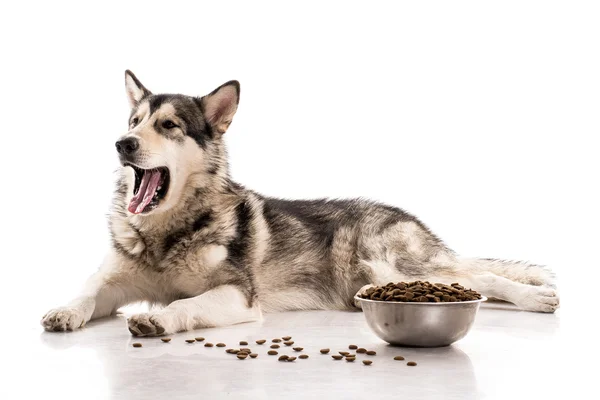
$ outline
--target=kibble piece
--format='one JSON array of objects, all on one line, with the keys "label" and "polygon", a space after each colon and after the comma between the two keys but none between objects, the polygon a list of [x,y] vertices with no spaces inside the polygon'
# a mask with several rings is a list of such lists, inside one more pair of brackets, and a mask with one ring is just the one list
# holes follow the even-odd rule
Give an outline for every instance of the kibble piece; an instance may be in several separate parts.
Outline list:
[{"label": "kibble piece", "polygon": [[250,353],[252,352],[250,348],[240,348],[240,351],[247,352],[245,353]]},{"label": "kibble piece", "polygon": [[256,343],[260,345],[264,344],[266,341],[265,339],[260,339],[262,340],[257,340]]},{"label": "kibble piece", "polygon": [[351,343],[348,348],[353,350],[358,349],[358,346],[356,345],[352,345]]},{"label": "kibble piece", "polygon": [[278,352],[274,350],[270,350],[266,353],[269,355],[277,355],[278,353]]},{"label": "kibble piece", "polygon": [[240,340],[239,345],[248,345],[248,342],[246,341],[241,341]]},{"label": "kibble piece", "polygon": [[283,340],[288,341],[291,339],[291,336],[286,336],[282,337]]},{"label": "kibble piece", "polygon": [[228,349],[227,348],[226,353],[232,354],[236,354],[240,351],[239,350],[233,349]]},{"label": "kibble piece", "polygon": [[394,360],[401,361],[401,360],[405,360],[406,359],[402,356],[396,356],[395,355]]},{"label": "kibble piece", "polygon": [[417,364],[417,363],[413,361],[411,361],[407,362],[407,365],[410,366],[416,366]]},{"label": "kibble piece", "polygon": [[247,354],[243,353],[238,353],[237,356],[237,358],[242,360],[247,358]]},{"label": "kibble piece", "polygon": [[200,342],[205,340],[205,338],[203,337],[198,337],[194,339],[196,340],[194,341],[196,341]]},{"label": "kibble piece", "polygon": [[288,357],[287,361],[290,362],[294,362],[292,361],[296,360],[296,357]]},{"label": "kibble piece", "polygon": [[323,354],[328,354],[330,351],[330,349],[326,348],[327,349],[322,349],[319,351]]},{"label": "kibble piece", "polygon": [[276,344],[274,344],[270,346],[271,348],[275,349],[280,348],[280,345]]},{"label": "kibble piece", "polygon": [[370,356],[372,356],[376,355],[376,351],[367,351],[366,354]]},{"label": "kibble piece", "polygon": [[341,355],[332,355],[332,358],[335,360],[340,360],[344,357]]},{"label": "kibble piece", "polygon": [[371,365],[372,363],[372,361],[370,360],[363,360],[363,364],[366,365]]},{"label": "kibble piece", "polygon": [[171,341],[171,338],[161,338],[161,341],[167,343]]},{"label": "kibble piece", "polygon": [[224,347],[227,345],[223,343],[217,343],[216,346],[219,347]]},{"label": "kibble piece", "polygon": [[204,346],[207,347],[213,347],[213,344],[211,343],[205,343]]},{"label": "kibble piece", "polygon": [[349,352],[343,351],[339,351],[339,354],[343,356],[346,356],[350,354]]},{"label": "kibble piece", "polygon": [[287,361],[288,358],[290,358],[286,355],[281,355],[278,359],[278,361]]},{"label": "kibble piece", "polygon": [[256,353],[251,353],[248,355],[252,358],[257,358],[258,356],[258,354]]},{"label": "kibble piece", "polygon": [[271,340],[273,341],[271,342],[276,343],[280,343],[282,340],[278,338],[276,338]]},{"label": "kibble piece", "polygon": [[293,349],[294,351],[298,351],[299,352],[303,350],[303,348],[301,347],[294,347]]},{"label": "kibble piece", "polygon": [[367,350],[364,348],[358,348],[356,351],[356,353],[362,354],[367,353]]},{"label": "kibble piece", "polygon": [[356,357],[352,357],[348,356],[345,358],[347,362],[351,362],[355,361]]},{"label": "kibble piece", "polygon": [[142,344],[140,343],[133,343],[132,346],[137,348],[142,347]]},{"label": "kibble piece", "polygon": [[193,343],[196,341],[193,339],[186,339],[185,341],[188,343]]},{"label": "kibble piece", "polygon": [[301,359],[305,359],[309,358],[309,356],[305,354],[303,354],[298,357]]},{"label": "kibble piece", "polygon": [[283,343],[287,346],[290,346],[294,344],[294,341],[286,341]]}]

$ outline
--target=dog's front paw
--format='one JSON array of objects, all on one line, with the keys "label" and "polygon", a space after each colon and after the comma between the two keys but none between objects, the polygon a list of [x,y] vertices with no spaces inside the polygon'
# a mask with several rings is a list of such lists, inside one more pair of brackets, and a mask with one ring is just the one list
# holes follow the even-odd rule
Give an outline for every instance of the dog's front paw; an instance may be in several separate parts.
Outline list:
[{"label": "dog's front paw", "polygon": [[45,330],[58,332],[61,331],[71,331],[80,328],[85,325],[85,319],[83,313],[79,310],[75,308],[63,307],[49,311],[42,319],[41,323]]},{"label": "dog's front paw", "polygon": [[157,314],[144,313],[131,316],[128,320],[128,330],[135,336],[158,336],[170,333],[174,333],[169,328],[165,317]]},{"label": "dog's front paw", "polygon": [[559,306],[559,297],[557,291],[551,288],[536,286],[530,286],[523,290],[523,293],[515,303],[518,307],[524,310],[531,311],[553,313]]}]

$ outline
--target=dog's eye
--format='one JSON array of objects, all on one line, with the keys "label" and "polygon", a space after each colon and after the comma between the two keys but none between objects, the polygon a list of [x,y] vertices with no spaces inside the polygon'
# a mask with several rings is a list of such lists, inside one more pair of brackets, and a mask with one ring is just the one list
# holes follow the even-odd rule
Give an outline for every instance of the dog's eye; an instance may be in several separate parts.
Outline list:
[{"label": "dog's eye", "polygon": [[131,121],[131,127],[135,127],[138,124],[139,120],[137,117],[135,119],[134,117]]},{"label": "dog's eye", "polygon": [[167,120],[163,122],[162,126],[166,129],[171,129],[177,127],[177,125],[170,120]]}]

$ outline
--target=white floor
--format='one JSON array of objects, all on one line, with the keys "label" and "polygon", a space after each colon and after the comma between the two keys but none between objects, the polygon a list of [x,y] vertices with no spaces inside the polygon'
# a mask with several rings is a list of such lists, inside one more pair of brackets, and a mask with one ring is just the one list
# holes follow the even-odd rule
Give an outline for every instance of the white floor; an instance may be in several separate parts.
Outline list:
[{"label": "white floor", "polygon": [[[571,349],[569,338],[561,329],[561,310],[552,315],[491,308],[487,305],[479,311],[473,330],[462,340],[449,347],[433,349],[397,348],[386,345],[370,332],[361,313],[327,312],[296,312],[267,315],[264,322],[217,329],[207,329],[173,335],[171,343],[166,344],[157,339],[137,339],[130,335],[121,316],[90,323],[84,330],[67,333],[47,333],[34,326],[23,332],[4,340],[5,363],[11,370],[3,376],[10,377],[1,388],[8,395],[1,398],[113,398],[117,399],[262,398],[304,399],[310,396],[341,399],[392,398],[401,399],[557,398],[564,393],[575,393],[581,386],[566,388],[565,383],[570,370],[584,370]],[[253,341],[263,338],[268,340],[290,334],[298,347],[302,346],[310,358],[289,363],[278,362],[276,357],[266,355],[268,345],[258,346]],[[320,355],[319,349],[328,347],[337,352],[346,350],[350,343],[378,351],[372,366],[362,365],[363,355],[354,363],[332,360],[331,355]],[[247,340],[260,357],[241,361],[217,347],[207,348],[200,343],[188,344],[183,340],[203,335],[210,343],[224,342],[229,347],[238,347],[239,340]],[[393,361],[395,354],[418,363],[417,367],[408,367],[405,362]],[[143,348],[132,348],[132,342],[143,342]],[[7,363],[6,355],[19,357]],[[289,348],[279,353],[293,353]]]}]

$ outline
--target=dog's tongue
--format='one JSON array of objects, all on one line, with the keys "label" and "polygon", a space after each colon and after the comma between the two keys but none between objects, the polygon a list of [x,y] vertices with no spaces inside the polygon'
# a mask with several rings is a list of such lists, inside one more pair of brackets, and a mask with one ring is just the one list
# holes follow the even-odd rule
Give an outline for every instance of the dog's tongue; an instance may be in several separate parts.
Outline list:
[{"label": "dog's tongue", "polygon": [[159,170],[145,170],[140,185],[138,192],[134,195],[129,204],[128,209],[131,213],[136,214],[143,212],[147,205],[151,202],[155,192],[160,182],[161,174]]}]

